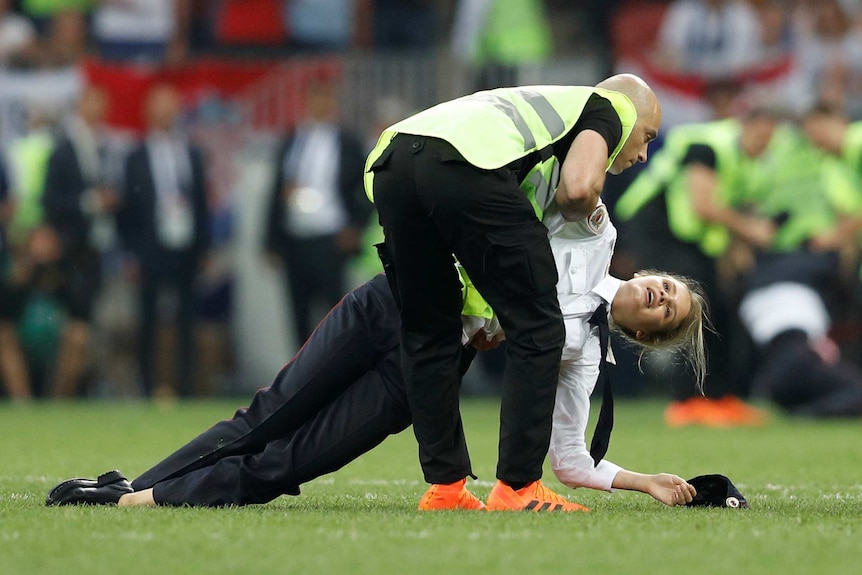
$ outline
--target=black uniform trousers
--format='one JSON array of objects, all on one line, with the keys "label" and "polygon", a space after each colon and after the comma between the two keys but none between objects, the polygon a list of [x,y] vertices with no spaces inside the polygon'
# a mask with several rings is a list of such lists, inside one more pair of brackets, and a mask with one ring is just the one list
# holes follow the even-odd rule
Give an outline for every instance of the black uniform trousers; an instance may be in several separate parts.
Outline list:
[{"label": "black uniform trousers", "polygon": [[135,491],[153,487],[155,501],[161,505],[219,506],[265,503],[283,494],[298,494],[300,484],[341,467],[382,442],[387,436],[404,430],[411,422],[401,378],[398,349],[399,316],[384,275],[378,276],[345,296],[323,320],[290,363],[284,366],[270,387],[258,391],[249,407],[238,410],[232,419],[219,422],[133,481]]},{"label": "black uniform trousers", "polygon": [[424,476],[428,483],[451,483],[472,474],[459,408],[459,372],[461,291],[452,255],[462,264],[481,293],[496,312],[508,342],[503,384],[497,478],[510,483],[526,483],[540,478],[550,440],[552,416],[559,365],[565,332],[556,292],[557,271],[544,226],[540,223],[511,169],[481,170],[468,163],[450,144],[438,139],[403,134],[396,136],[382,156],[373,164],[375,202],[393,267],[386,270],[401,306],[402,330],[401,334],[402,366]]}]

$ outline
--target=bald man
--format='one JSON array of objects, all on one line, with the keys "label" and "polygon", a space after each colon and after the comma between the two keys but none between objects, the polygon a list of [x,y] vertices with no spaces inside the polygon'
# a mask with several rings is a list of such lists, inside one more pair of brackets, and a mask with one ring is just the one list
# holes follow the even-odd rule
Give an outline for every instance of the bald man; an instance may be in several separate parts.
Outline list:
[{"label": "bald man", "polygon": [[400,307],[402,364],[423,474],[430,487],[419,503],[419,509],[481,509],[485,506],[465,488],[467,475],[473,476],[458,404],[462,301],[459,278],[452,265],[453,253],[498,316],[508,341],[502,396],[497,484],[488,508],[575,511],[581,509],[541,485],[542,466],[549,444],[557,376],[565,333],[556,291],[557,269],[541,217],[554,200],[566,221],[586,220],[598,233],[607,214],[598,203],[607,171],[615,175],[647,158],[647,144],[657,136],[662,111],[653,91],[638,76],[618,74],[592,87],[560,86],[529,86],[483,91],[434,106],[386,129],[366,161],[365,190],[376,206],[385,235],[381,255],[390,285]]}]

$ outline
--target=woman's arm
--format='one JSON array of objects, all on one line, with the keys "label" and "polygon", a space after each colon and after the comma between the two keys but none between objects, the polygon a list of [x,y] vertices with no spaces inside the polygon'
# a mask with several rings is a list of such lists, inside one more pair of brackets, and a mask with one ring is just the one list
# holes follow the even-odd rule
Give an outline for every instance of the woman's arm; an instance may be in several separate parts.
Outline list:
[{"label": "woman's arm", "polygon": [[608,491],[615,489],[638,491],[648,494],[664,504],[672,506],[690,502],[695,493],[695,488],[678,476],[664,473],[646,474],[628,471],[613,463],[604,459],[596,465],[588,452],[585,437],[590,405],[589,398],[598,377],[598,363],[563,362],[561,366],[554,413],[552,437],[549,453],[554,473],[562,483],[572,488],[585,487]]},{"label": "woman's arm", "polygon": [[572,488],[585,487],[601,490],[611,491],[614,478],[622,468],[604,459],[596,465],[588,451],[585,435],[588,422],[590,405],[589,398],[598,376],[598,361],[579,364],[565,360],[561,365],[554,412],[552,435],[549,453],[553,471],[562,483]]},{"label": "woman's arm", "polygon": [[690,502],[696,493],[695,488],[679,476],[665,473],[653,474],[643,474],[620,469],[613,481],[613,488],[634,491],[639,491],[650,495],[659,501],[669,506],[682,505]]}]

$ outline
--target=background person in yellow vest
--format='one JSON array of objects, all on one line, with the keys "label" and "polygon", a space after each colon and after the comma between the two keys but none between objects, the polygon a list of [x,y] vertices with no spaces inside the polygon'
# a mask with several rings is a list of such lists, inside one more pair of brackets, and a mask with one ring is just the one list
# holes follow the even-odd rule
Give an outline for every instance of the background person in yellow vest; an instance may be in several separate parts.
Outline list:
[{"label": "background person in yellow vest", "polygon": [[551,31],[542,0],[459,0],[452,28],[451,46],[454,54],[476,69],[476,90],[517,84],[518,66],[539,63],[550,57],[552,50]]},{"label": "background person in yellow vest", "polygon": [[[817,103],[803,116],[802,127],[809,140],[817,147],[829,155],[841,159],[857,176],[862,177],[862,121],[851,122],[845,113],[836,106],[826,103]],[[845,352],[850,351],[858,363],[862,361],[862,342],[858,337],[857,327],[862,321],[862,289],[857,281],[855,296],[851,306],[842,313],[842,326],[838,326],[838,331],[846,331],[852,343],[844,345]],[[835,230],[839,240],[847,239],[844,245],[845,251],[853,250],[858,258],[860,245],[859,237],[851,239],[853,234],[858,231],[853,229],[855,223],[851,220],[843,220],[841,228]],[[857,276],[862,280],[862,266]],[[823,239],[815,239],[819,243]]]},{"label": "background person in yellow vest", "polygon": [[862,121],[851,122],[847,116],[838,108],[827,103],[818,103],[807,112],[803,120],[803,128],[807,136],[815,146],[832,155],[839,157],[858,174],[862,175]]},{"label": "background person in yellow vest", "polygon": [[[27,133],[13,139],[7,148],[6,161],[2,163],[0,183],[0,258],[0,372],[10,399],[22,402],[43,394],[45,375],[54,356],[57,331],[35,329],[32,319],[39,300],[47,301],[48,297],[38,276],[39,247],[44,245],[45,230],[40,228],[44,217],[41,202],[47,163],[54,145],[52,132],[52,114],[33,105],[27,109]],[[21,334],[44,336],[21,340]],[[61,320],[53,322],[55,327]]]},{"label": "background person in yellow vest", "polygon": [[[386,129],[366,162],[366,191],[375,203],[385,235],[384,268],[400,307],[402,364],[425,480],[432,485],[420,503],[420,509],[482,508],[482,504],[465,490],[466,476],[473,476],[458,405],[460,338],[460,281],[452,267],[453,253],[499,317],[509,343],[503,383],[498,467],[499,493],[507,492],[520,510],[532,501],[547,502],[561,499],[541,485],[542,465],[549,446],[556,382],[565,332],[556,292],[557,270],[541,215],[544,207],[554,200],[567,221],[585,218],[594,212],[608,170],[614,175],[647,158],[647,144],[655,138],[661,122],[661,109],[653,91],[638,77],[620,74],[591,87],[532,86],[480,92],[432,107]],[[524,501],[514,490],[527,494]]]},{"label": "background person in yellow vest", "polygon": [[744,379],[734,366],[750,353],[746,345],[740,350],[731,347],[746,342],[735,313],[733,283],[720,281],[719,260],[726,253],[733,233],[753,245],[764,246],[771,242],[776,227],[771,220],[734,210],[735,199],[757,180],[757,162],[769,144],[779,120],[777,110],[759,106],[744,117],[701,124],[678,126],[669,131],[662,148],[617,201],[616,214],[625,224],[625,236],[632,245],[628,249],[636,258],[635,266],[650,267],[661,258],[667,269],[692,277],[701,282],[711,303],[716,333],[707,338],[712,371],[704,390],[706,397],[699,395],[689,374],[676,369],[677,361],[669,368],[675,399],[668,407],[665,417],[668,425],[677,426],[696,424],[712,426],[757,425],[763,423],[763,414],[737,397],[747,393]]},{"label": "background person in yellow vest", "polygon": [[[831,156],[839,158],[842,162],[858,176],[862,178],[862,121],[851,122],[847,116],[837,107],[826,103],[817,103],[804,115],[802,126],[806,135],[813,145]],[[858,250],[859,245],[857,241],[853,241],[852,234],[858,231],[854,226],[854,220],[845,220],[841,228],[835,231],[840,234],[839,240],[847,239]],[[862,277],[862,269],[859,276]]]},{"label": "background person in yellow vest", "polygon": [[752,394],[768,399],[789,412],[816,417],[859,416],[862,412],[862,370],[841,358],[841,350],[830,337],[833,326],[831,317],[839,313],[842,321],[852,321],[858,310],[853,307],[852,294],[859,292],[857,235],[862,226],[862,180],[839,156],[825,154],[794,128],[781,127],[780,137],[770,148],[770,161],[764,162],[761,182],[742,203],[742,207],[776,221],[776,231],[770,244],[764,247],[752,247],[751,266],[743,276],[744,291],[739,308],[740,316],[755,345],[756,352],[752,380]]}]

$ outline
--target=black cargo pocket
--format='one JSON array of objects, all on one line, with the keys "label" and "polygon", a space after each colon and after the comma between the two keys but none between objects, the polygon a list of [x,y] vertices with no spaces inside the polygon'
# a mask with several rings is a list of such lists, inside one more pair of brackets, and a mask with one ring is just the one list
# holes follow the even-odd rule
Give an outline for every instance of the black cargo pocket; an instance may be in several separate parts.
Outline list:
[{"label": "black cargo pocket", "polygon": [[558,276],[554,259],[545,236],[530,238],[525,241],[524,234],[519,234],[496,233],[488,236],[489,245],[485,258],[486,272],[491,280],[502,288],[509,298],[516,301],[531,298],[549,293],[555,293]]}]

